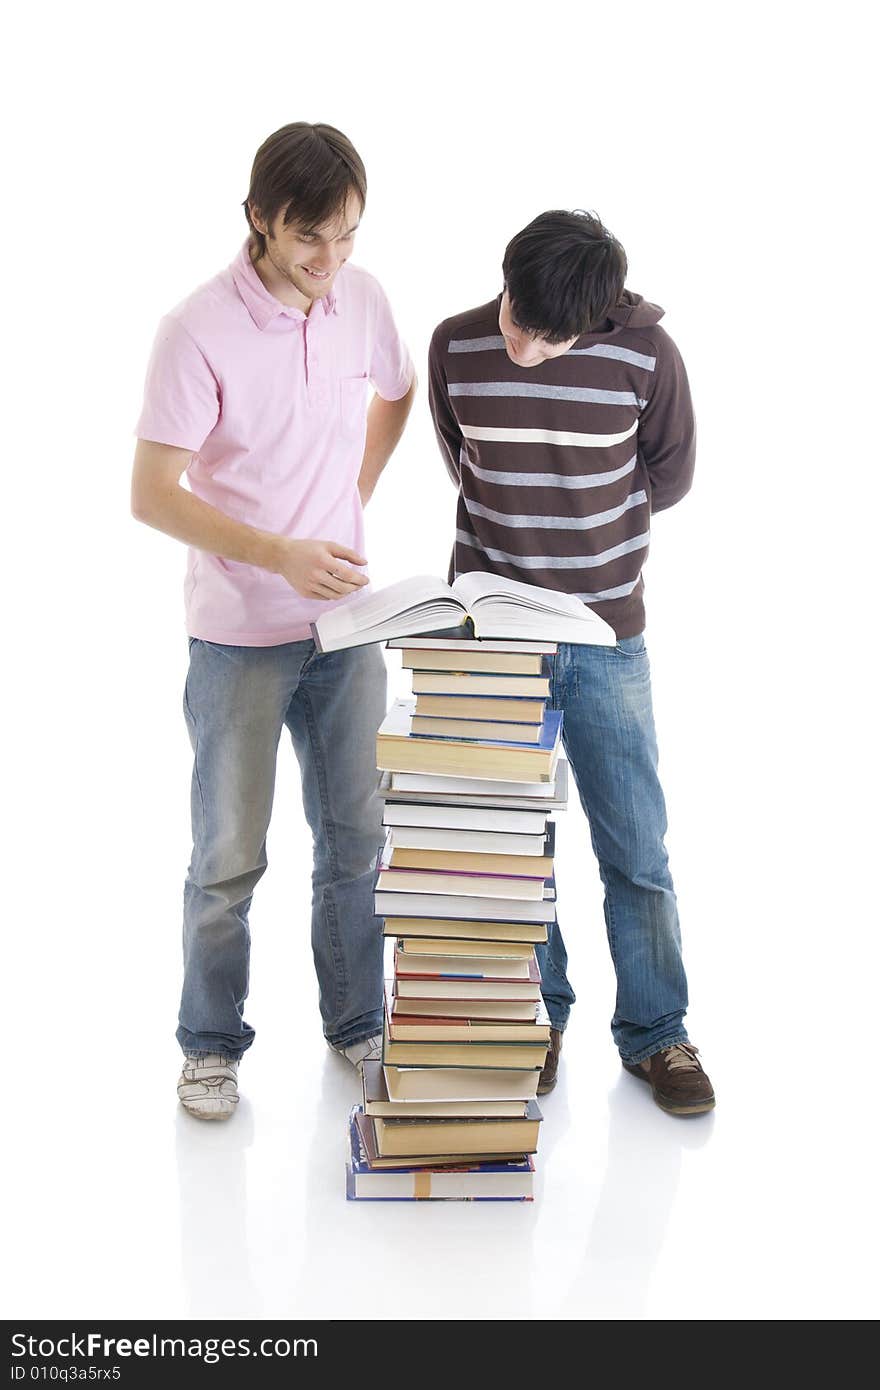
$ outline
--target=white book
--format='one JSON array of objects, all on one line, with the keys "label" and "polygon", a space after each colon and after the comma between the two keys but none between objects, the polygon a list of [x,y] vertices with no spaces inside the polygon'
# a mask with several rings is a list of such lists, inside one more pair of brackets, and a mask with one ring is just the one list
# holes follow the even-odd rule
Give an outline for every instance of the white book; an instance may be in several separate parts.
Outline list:
[{"label": "white book", "polygon": [[494,803],[496,799],[504,797],[531,800],[555,800],[559,799],[560,773],[567,792],[567,762],[561,758],[557,761],[554,778],[547,783],[493,780],[478,778],[392,771],[390,777],[390,787],[392,791],[412,791],[426,793],[436,793],[441,796],[450,795],[467,795],[479,797],[478,804]]},{"label": "white book", "polygon": [[[467,637],[454,639],[402,637],[398,639],[391,639],[386,642],[387,648],[397,650],[473,651],[475,639]],[[478,648],[482,651],[500,653],[513,652],[525,654],[552,655],[556,653],[558,644],[553,642],[495,641],[480,640]]]},{"label": "white book", "polygon": [[[538,1000],[540,996],[540,983],[531,981],[468,980],[464,979],[451,980],[424,979],[402,976],[395,978],[395,996],[400,999],[417,998],[438,1000],[451,999],[485,999]],[[442,1010],[438,1008],[436,1013],[441,1014]]]},{"label": "white book", "polygon": [[458,576],[451,586],[434,576],[414,576],[378,591],[351,596],[324,613],[311,628],[319,650],[328,651],[410,635],[423,634],[457,626],[469,618],[477,638],[616,645],[614,629],[576,597],[486,573],[474,572]]},{"label": "white book", "polygon": [[434,850],[471,853],[477,852],[531,856],[542,856],[547,842],[545,833],[534,834],[498,833],[488,831],[482,831],[400,826],[396,825],[392,828],[391,842],[393,848]]},{"label": "white book", "polygon": [[538,837],[543,841],[548,821],[548,813],[542,810],[532,811],[506,810],[494,807],[447,806],[421,802],[403,802],[386,799],[382,824],[394,827],[426,828],[430,831],[446,829],[450,831],[473,831],[496,834],[518,840]]},{"label": "white book", "polygon": [[555,920],[556,905],[552,897],[540,901],[520,901],[495,897],[469,897],[465,905],[460,898],[427,892],[375,891],[374,896],[375,915],[382,917],[421,917],[459,919],[463,917],[486,921],[551,923]]},{"label": "white book", "polygon": [[500,1166],[483,1171],[470,1166],[447,1168],[426,1166],[411,1170],[397,1171],[393,1169],[373,1171],[361,1164],[355,1168],[352,1162],[346,1163],[346,1191],[351,1200],[411,1200],[426,1193],[428,1200],[448,1201],[455,1200],[533,1200],[534,1186],[534,1164],[529,1160],[504,1169]]}]

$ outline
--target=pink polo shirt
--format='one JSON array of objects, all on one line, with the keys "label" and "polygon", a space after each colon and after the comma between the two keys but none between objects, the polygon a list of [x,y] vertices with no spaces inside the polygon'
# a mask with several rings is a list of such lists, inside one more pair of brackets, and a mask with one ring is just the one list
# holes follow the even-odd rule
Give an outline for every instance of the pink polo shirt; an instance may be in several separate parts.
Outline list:
[{"label": "pink polo shirt", "polygon": [[[137,437],[194,451],[186,474],[192,492],[233,519],[291,538],[333,540],[364,554],[363,513],[357,486],[364,448],[369,384],[386,400],[400,399],[408,389],[414,374],[410,356],[396,329],[388,301],[374,277],[347,262],[338,273],[331,294],[315,302],[308,316],[270,295],[251,265],[246,242],[231,266],[198,288],[161,320],[147,373],[143,408],[135,430]],[[185,586],[186,622],[189,635],[222,644],[265,646],[308,638],[311,623],[334,603],[302,598],[283,578],[267,571],[190,548]]]}]

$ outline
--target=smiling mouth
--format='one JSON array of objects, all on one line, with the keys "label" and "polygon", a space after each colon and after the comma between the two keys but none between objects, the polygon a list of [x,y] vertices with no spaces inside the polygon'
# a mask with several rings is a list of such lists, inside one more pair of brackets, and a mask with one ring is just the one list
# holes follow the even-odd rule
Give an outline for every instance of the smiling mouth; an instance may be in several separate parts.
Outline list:
[{"label": "smiling mouth", "polygon": [[325,281],[330,278],[331,272],[318,272],[304,266],[301,268],[312,278],[321,281]]}]

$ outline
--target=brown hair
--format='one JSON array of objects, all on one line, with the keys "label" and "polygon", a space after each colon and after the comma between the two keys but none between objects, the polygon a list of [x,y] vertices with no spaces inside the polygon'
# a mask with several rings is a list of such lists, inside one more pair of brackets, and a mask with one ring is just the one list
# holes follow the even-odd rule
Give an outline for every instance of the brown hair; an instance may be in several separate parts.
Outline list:
[{"label": "brown hair", "polygon": [[250,230],[254,261],[265,255],[266,238],[253,224],[250,208],[255,208],[270,229],[276,215],[284,209],[284,226],[295,222],[305,230],[311,230],[326,223],[342,211],[350,192],[359,197],[362,210],[366,199],[366,174],[362,160],[346,136],[330,125],[295,122],[281,128],[267,138],[257,151],[252,169],[248,196],[243,205]]}]

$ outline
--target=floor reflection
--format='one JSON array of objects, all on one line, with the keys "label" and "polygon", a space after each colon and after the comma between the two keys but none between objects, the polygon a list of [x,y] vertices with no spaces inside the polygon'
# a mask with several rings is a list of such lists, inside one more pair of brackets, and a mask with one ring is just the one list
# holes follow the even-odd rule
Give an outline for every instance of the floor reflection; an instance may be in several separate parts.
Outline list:
[{"label": "floor reflection", "polygon": [[540,1208],[540,1183],[534,1203],[414,1202],[346,1202],[344,1168],[348,1108],[359,1098],[360,1088],[336,1058],[328,1057],[322,1072],[320,1102],[306,1158],[308,1197],[301,1267],[291,1286],[289,1304],[300,1316],[325,1312],[341,1282],[345,1286],[346,1317],[371,1318],[386,1316],[392,1303],[396,1318],[436,1318],[440,1308],[448,1318],[495,1318],[509,1316],[509,1308],[527,1303],[532,1276],[535,1221]]},{"label": "floor reflection", "polygon": [[190,1317],[207,1319],[225,1317],[246,1318],[263,1316],[262,1301],[252,1275],[248,1246],[246,1153],[254,1138],[254,1114],[246,1097],[241,1098],[236,1114],[229,1121],[209,1122],[197,1120],[178,1107],[175,1123],[175,1144],[179,1187],[182,1270]]},{"label": "floor reflection", "polygon": [[683,1150],[701,1148],[709,1141],[714,1127],[714,1112],[692,1118],[671,1117],[658,1109],[641,1083],[622,1073],[608,1095],[609,1119],[606,1169],[581,1265],[560,1303],[560,1318],[636,1320],[644,1317],[653,1273],[663,1246],[680,1179]]}]

